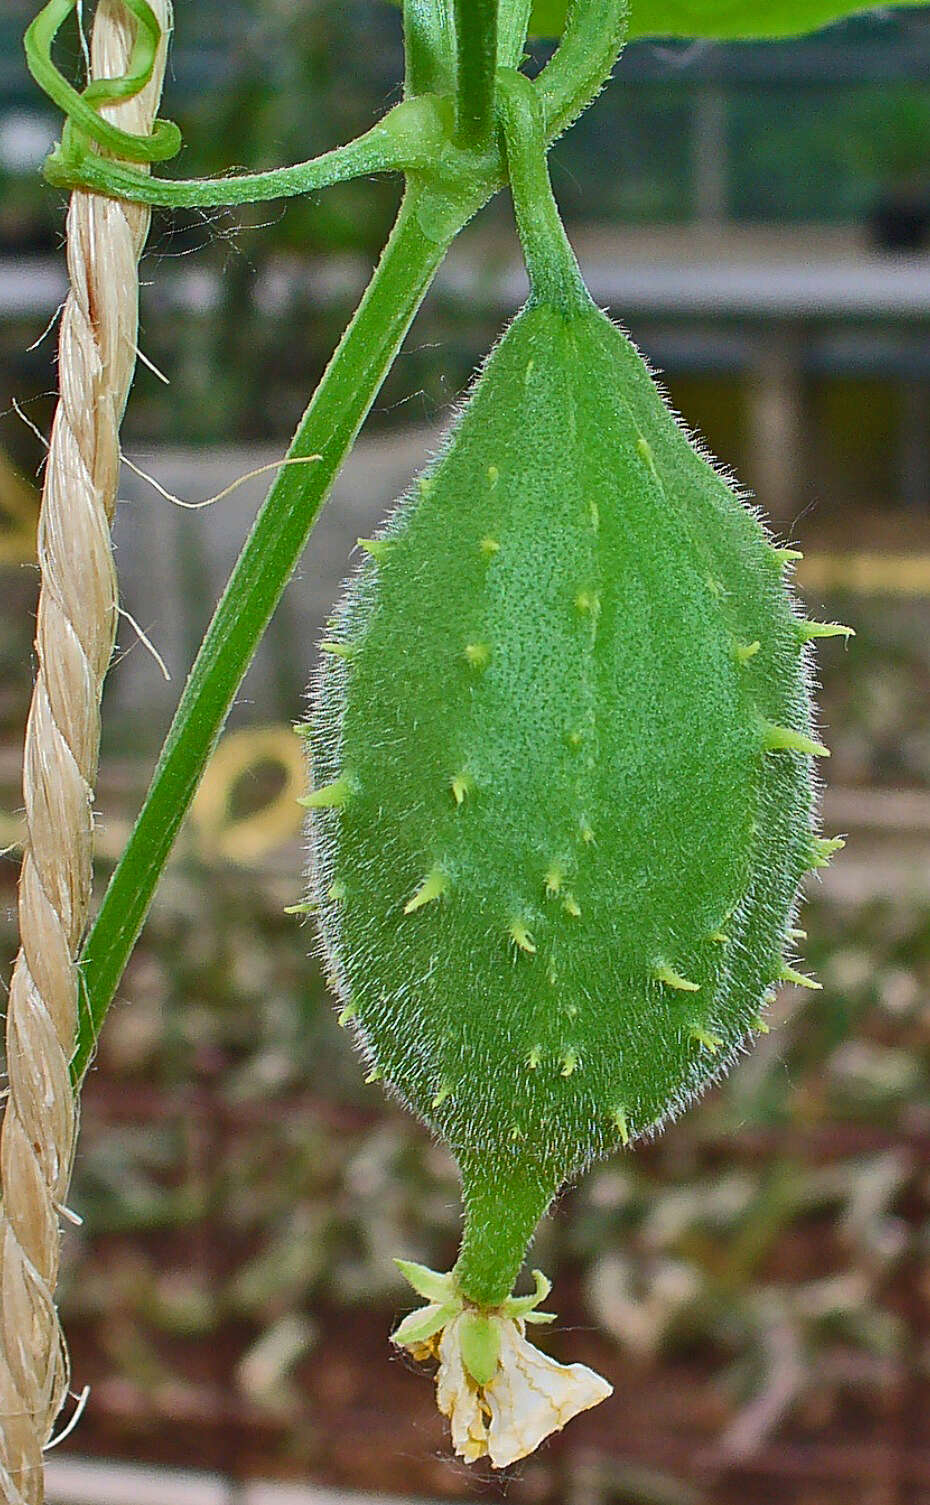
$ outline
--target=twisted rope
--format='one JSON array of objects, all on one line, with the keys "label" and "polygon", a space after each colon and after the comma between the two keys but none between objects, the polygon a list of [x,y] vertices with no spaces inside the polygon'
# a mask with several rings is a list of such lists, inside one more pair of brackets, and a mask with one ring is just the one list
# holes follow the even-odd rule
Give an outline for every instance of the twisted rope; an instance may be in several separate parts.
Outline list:
[{"label": "twisted rope", "polygon": [[[67,259],[71,288],[63,312],[59,348],[60,399],[53,423],[37,542],[41,574],[36,643],[37,673],[25,740],[23,785],[27,832],[19,893],[20,947],[10,985],[6,1033],[9,1097],[0,1135],[0,1490],[7,1505],[40,1505],[44,1497],[42,1458],[69,1386],[69,1361],[54,1302],[60,1257],[60,1216],[67,1196],[77,1135],[77,1104],[69,1072],[79,1016],[77,957],[90,903],[93,818],[102,683],[112,652],[117,616],[117,589],[110,542],[119,466],[119,428],[136,362],[138,262],[150,223],[147,208],[76,191],[67,215]],[[98,0],[91,43],[91,77],[119,79],[128,69],[137,24],[119,0]],[[164,34],[150,82],[136,95],[101,112],[119,126],[143,136],[151,130],[161,89],[170,0],[150,0]]]}]

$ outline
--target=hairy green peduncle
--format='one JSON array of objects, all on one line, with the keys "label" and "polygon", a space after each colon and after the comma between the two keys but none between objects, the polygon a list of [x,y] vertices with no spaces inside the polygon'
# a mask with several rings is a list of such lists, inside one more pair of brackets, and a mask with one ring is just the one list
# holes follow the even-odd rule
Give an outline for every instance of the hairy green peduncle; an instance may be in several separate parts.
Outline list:
[{"label": "hairy green peduncle", "polygon": [[[461,1248],[453,1273],[454,1280],[465,1299],[480,1307],[489,1308],[499,1307],[510,1295],[525,1259],[527,1248],[554,1195],[555,1188],[543,1173],[537,1174],[515,1156],[514,1162],[501,1172],[482,1163],[463,1160],[461,1166],[465,1219]],[[507,1192],[506,1217],[502,1205],[502,1186]]]},{"label": "hairy green peduncle", "polygon": [[499,110],[516,219],[534,297],[566,312],[590,306],[590,299],[560,217],[551,188],[546,159],[547,148],[541,104],[530,80],[515,70],[502,70],[499,76]]}]

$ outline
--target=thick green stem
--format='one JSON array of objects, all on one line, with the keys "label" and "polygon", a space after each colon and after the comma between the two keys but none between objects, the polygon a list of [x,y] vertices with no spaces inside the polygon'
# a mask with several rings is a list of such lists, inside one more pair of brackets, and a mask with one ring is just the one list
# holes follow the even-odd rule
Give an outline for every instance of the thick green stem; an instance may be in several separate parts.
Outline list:
[{"label": "thick green stem", "polygon": [[290,458],[320,455],[319,464],[283,467],[263,504],[221,599],[190,674],[139,817],[82,953],[83,1005],[71,1076],[78,1084],[89,1063],[99,1030],[143,923],[170,850],[250,660],[297,561],[324,500],[454,234],[478,206],[472,201],[453,204],[411,187],[373,279],[306,412],[289,451]]},{"label": "thick green stem", "polygon": [[523,58],[532,7],[532,0],[500,0],[498,15],[498,66],[515,68],[520,66]]},{"label": "thick green stem", "polygon": [[448,12],[448,0],[404,0],[405,92],[408,98],[427,93],[445,93],[453,88],[455,40]]},{"label": "thick green stem", "polygon": [[556,1191],[541,1174],[515,1157],[513,1164],[498,1169],[496,1174],[486,1165],[461,1165],[465,1221],[461,1248],[453,1273],[459,1289],[466,1299],[481,1307],[498,1307],[511,1293],[537,1226],[544,1215]]},{"label": "thick green stem", "polygon": [[534,298],[552,305],[567,313],[589,306],[590,300],[556,205],[547,168],[547,148],[540,102],[529,79],[515,70],[502,70],[499,76],[499,114],[502,123],[509,174],[517,224]]},{"label": "thick green stem", "polygon": [[455,0],[455,14],[457,62],[456,104],[456,143],[464,148],[481,147],[490,137],[493,131],[495,84],[497,61],[497,22],[498,0]]}]

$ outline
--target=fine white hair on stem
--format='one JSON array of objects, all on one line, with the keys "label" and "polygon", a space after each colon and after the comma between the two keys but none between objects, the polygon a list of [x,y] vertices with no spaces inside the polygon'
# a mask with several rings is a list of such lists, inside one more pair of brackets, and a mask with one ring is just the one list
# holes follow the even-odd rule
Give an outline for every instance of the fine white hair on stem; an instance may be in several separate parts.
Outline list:
[{"label": "fine white hair on stem", "polygon": [[[77,1102],[70,1075],[78,1018],[78,956],[89,910],[100,694],[113,647],[118,605],[110,538],[119,469],[119,427],[135,368],[138,313],[138,260],[150,226],[147,208],[75,191],[68,207],[66,249],[70,288],[61,316],[59,348],[60,396],[49,443],[38,535],[41,581],[37,615],[35,687],[26,730],[23,782],[26,833],[19,896],[20,946],[10,984],[6,1026],[9,1095],[0,1133],[0,1293],[0,1494],[9,1505],[40,1505],[44,1497],[43,1457],[69,1389],[69,1360],[55,1305],[61,1238],[77,1132]],[[120,0],[98,0],[90,43],[90,74],[102,79],[126,74],[137,24]],[[170,15],[169,0],[150,0],[164,34],[153,77],[137,96],[105,109],[106,117],[127,131],[150,133],[160,96]],[[83,1395],[70,1425],[75,1425],[87,1397]]]}]

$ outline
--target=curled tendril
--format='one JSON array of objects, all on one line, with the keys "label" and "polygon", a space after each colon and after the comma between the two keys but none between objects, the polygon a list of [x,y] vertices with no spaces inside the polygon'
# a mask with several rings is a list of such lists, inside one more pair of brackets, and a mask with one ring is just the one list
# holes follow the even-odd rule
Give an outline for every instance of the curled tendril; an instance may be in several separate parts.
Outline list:
[{"label": "curled tendril", "polygon": [[94,80],[80,93],[66,81],[52,60],[52,47],[60,27],[74,8],[78,0],[49,0],[27,29],[24,38],[27,66],[37,84],[67,116],[61,144],[49,160],[77,162],[88,154],[90,141],[114,156],[130,162],[147,163],[167,160],[179,152],[182,134],[174,122],[158,118],[150,135],[140,135],[118,128],[99,114],[99,107],[132,98],[150,81],[163,31],[147,0],[122,0],[138,23],[127,72],[120,77]]}]

